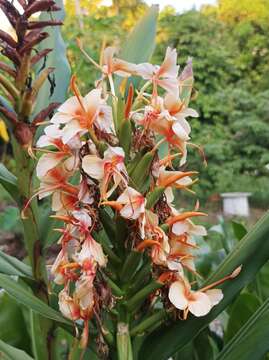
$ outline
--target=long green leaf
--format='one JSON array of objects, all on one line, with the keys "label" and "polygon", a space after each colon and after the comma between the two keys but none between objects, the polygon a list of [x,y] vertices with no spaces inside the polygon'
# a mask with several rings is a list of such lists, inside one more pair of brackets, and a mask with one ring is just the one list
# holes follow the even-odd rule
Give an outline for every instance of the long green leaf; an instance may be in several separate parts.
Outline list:
[{"label": "long green leaf", "polygon": [[4,252],[0,251],[0,273],[3,273],[7,275],[13,275],[27,277],[32,278],[32,271],[30,267],[21,261],[14,257],[6,254]]},{"label": "long green leaf", "polygon": [[238,360],[236,359],[245,360],[262,359],[265,354],[269,351],[269,325],[269,298],[263,304],[252,316],[247,322],[237,333],[232,339],[224,348],[215,360]]},{"label": "long green leaf", "polygon": [[156,27],[157,23],[158,11],[158,6],[153,5],[144,16],[137,24],[125,43],[122,48],[119,57],[130,62],[138,63],[148,61],[153,53],[155,46]]},{"label": "long green leaf", "polygon": [[6,290],[9,295],[14,298],[17,302],[21,303],[35,312],[45,317],[56,321],[62,323],[70,325],[72,323],[66,319],[58,312],[40,300],[36,297],[29,291],[28,291],[20,284],[6,275],[0,274],[0,287]]},{"label": "long green leaf", "polygon": [[[158,5],[153,5],[144,16],[136,25],[124,44],[119,55],[120,58],[130,62],[137,63],[145,62],[149,60],[153,53],[155,47],[156,29],[157,25],[158,9]],[[117,78],[115,83],[116,90],[119,85],[122,78]]]},{"label": "long green leaf", "polygon": [[232,305],[231,309],[229,313],[229,318],[227,328],[225,332],[225,342],[229,341],[242,327],[247,321],[250,317],[259,307],[261,305],[261,301],[253,294],[249,293],[242,293],[236,300]]},{"label": "long green leaf", "polygon": [[17,196],[17,179],[1,162],[0,167],[0,183],[11,196],[16,200]]},{"label": "long green leaf", "polygon": [[3,359],[8,360],[33,360],[33,358],[31,357],[25,352],[12,346],[7,344],[1,340],[0,341],[0,357],[2,360],[2,356],[1,353],[5,354],[4,355]]},{"label": "long green leaf", "polygon": [[[66,57],[66,47],[61,35],[61,26],[54,27],[49,27],[45,30],[51,35],[41,43],[39,50],[47,49],[45,48],[54,49],[48,55],[46,62],[46,67],[54,67],[55,69],[54,73],[55,79],[55,87],[52,96],[50,96],[50,84],[48,81],[44,84],[39,92],[34,112],[37,113],[43,109],[47,106],[52,102],[62,102],[65,100],[66,94],[68,88],[70,77],[70,67]],[[53,16],[56,21],[57,20],[63,21],[65,16],[63,1],[61,0],[56,0],[57,7],[58,5],[63,10],[56,12]],[[44,21],[52,19],[50,13],[42,12],[40,16],[40,20]],[[38,64],[40,68],[42,64]]]},{"label": "long green leaf", "polygon": [[222,287],[224,295],[224,299],[216,306],[214,307],[208,315],[200,318],[191,317],[186,321],[179,321],[168,326],[164,326],[159,330],[154,332],[147,337],[139,352],[139,359],[143,359],[152,360],[158,358],[158,360],[165,360],[174,354],[186,344],[190,341],[205,327],[224,310],[233,299],[241,290],[246,285],[252,281],[258,271],[269,258],[269,211],[257,223],[252,229],[237,245],[222,263],[213,275],[207,280],[206,284],[211,283],[231,273],[237,267],[242,264],[242,270],[238,277],[225,283]]}]

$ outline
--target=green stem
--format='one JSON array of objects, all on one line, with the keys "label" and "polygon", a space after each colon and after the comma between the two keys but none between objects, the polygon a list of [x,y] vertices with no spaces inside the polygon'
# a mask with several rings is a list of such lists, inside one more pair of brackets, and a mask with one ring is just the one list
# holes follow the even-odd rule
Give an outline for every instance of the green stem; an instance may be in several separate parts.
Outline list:
[{"label": "green stem", "polygon": [[130,336],[129,332],[129,328],[128,324],[123,322],[119,322],[117,326],[117,348],[118,360],[133,360],[132,348]]},{"label": "green stem", "polygon": [[131,329],[130,334],[132,336],[136,336],[134,335],[140,334],[144,332],[157,322],[158,322],[167,318],[167,313],[165,310],[161,310],[148,317],[139,324],[133,328]]},{"label": "green stem", "polygon": [[136,306],[137,306],[150,294],[156,290],[161,288],[163,285],[163,283],[158,283],[160,282],[153,281],[137,293],[129,300],[127,301],[126,306],[129,312],[135,310]]},{"label": "green stem", "polygon": [[[37,286],[33,288],[34,294],[40,299],[48,304],[47,276],[44,256],[42,253],[42,247],[40,239],[38,220],[38,207],[36,199],[34,199],[26,210],[22,221],[24,232],[24,239],[33,275],[36,281]],[[19,196],[18,205],[21,211],[22,211],[25,205],[32,195],[33,187],[33,180],[34,164],[27,152],[13,137],[12,140],[13,150],[16,163],[17,176]],[[50,320],[36,314],[33,314],[31,318],[32,340],[33,348],[35,355],[35,359],[40,360],[51,360],[51,330],[53,327],[53,322]]]}]

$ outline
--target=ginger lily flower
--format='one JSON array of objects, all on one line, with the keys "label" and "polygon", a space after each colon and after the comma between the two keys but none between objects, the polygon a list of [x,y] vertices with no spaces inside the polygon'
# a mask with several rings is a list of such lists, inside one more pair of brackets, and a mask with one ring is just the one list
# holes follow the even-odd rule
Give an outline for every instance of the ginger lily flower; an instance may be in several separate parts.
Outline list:
[{"label": "ginger lily flower", "polygon": [[[119,185],[121,183],[127,186],[128,175],[124,163],[124,159],[125,155],[123,149],[119,147],[109,147],[104,153],[104,158],[102,159],[94,155],[87,155],[83,158],[82,163],[82,167],[85,172],[91,177],[95,179],[100,181],[100,185],[101,199],[105,199],[109,197]],[[108,190],[109,183],[112,178],[114,183],[114,184],[110,190]]]},{"label": "ginger lily flower", "polygon": [[42,150],[46,153],[39,158],[36,169],[37,175],[40,179],[41,178],[46,175],[47,172],[62,162],[62,165],[67,171],[72,172],[76,170],[79,162],[79,150],[82,145],[80,140],[76,137],[72,139],[65,145],[60,138],[61,132],[58,127],[54,125],[50,125],[45,129],[49,135],[45,135],[41,136],[37,143],[37,147],[54,146],[56,149],[56,151]]},{"label": "ginger lily flower", "polygon": [[82,245],[81,250],[77,255],[76,258],[77,262],[82,266],[83,271],[88,271],[89,269],[89,263],[90,265],[90,271],[92,268],[92,260],[94,260],[99,266],[104,267],[106,266],[107,260],[103,252],[102,246],[98,243],[89,235],[88,235]]},{"label": "ginger lily flower", "polygon": [[197,275],[196,269],[195,268],[193,250],[197,249],[196,243],[192,238],[188,239],[183,236],[176,236],[170,235],[169,238],[170,252],[168,258],[168,268],[172,270],[176,266],[179,264],[184,267],[188,270]]},{"label": "ginger lily flower", "polygon": [[155,232],[151,234],[152,238],[144,240],[137,246],[137,250],[140,251],[146,248],[147,247],[151,247],[151,257],[154,264],[159,265],[166,266],[167,264],[167,259],[169,254],[170,248],[167,235],[164,232],[160,227],[155,227],[154,231]]},{"label": "ginger lily flower", "polygon": [[74,76],[71,80],[71,87],[75,95],[69,99],[58,108],[58,112],[52,117],[51,122],[58,125],[61,124],[65,126],[61,130],[63,143],[65,144],[76,135],[82,135],[92,130],[94,124],[103,131],[107,133],[114,133],[113,121],[112,116],[112,111],[111,107],[107,105],[105,101],[101,96],[101,89],[95,89],[91,91],[84,97],[81,96],[75,82]]},{"label": "ginger lily flower", "polygon": [[112,47],[106,47],[103,53],[103,63],[102,70],[105,75],[110,76],[114,73],[119,76],[126,77],[130,76],[130,75],[135,73],[137,70],[137,65],[128,62],[115,57],[114,58],[115,51],[116,53],[116,48]]},{"label": "ginger lily flower", "polygon": [[134,189],[128,186],[118,198],[116,201],[105,201],[101,204],[106,205],[107,205],[112,207],[119,211],[121,216],[127,219],[133,220],[137,220],[139,217],[144,216],[145,212],[146,199],[139,192]]},{"label": "ginger lily flower", "polygon": [[189,212],[177,213],[177,212],[172,215],[174,216],[169,217],[166,222],[169,226],[172,226],[172,232],[176,235],[181,235],[189,231],[191,234],[204,236],[207,234],[205,229],[203,226],[199,226],[192,223],[189,219],[190,217],[203,216],[207,216],[207,214],[202,212],[194,211],[187,211]]},{"label": "ginger lily flower", "polygon": [[202,290],[196,291],[192,291],[190,285],[186,279],[179,276],[177,281],[174,282],[170,285],[168,297],[172,304],[178,309],[183,311],[183,317],[184,321],[187,317],[189,311],[195,316],[198,317],[204,316],[209,313],[213,306],[217,305],[221,301],[223,297],[223,292],[219,289],[210,289],[203,291]]},{"label": "ginger lily flower", "polygon": [[80,317],[80,308],[79,306],[69,294],[68,296],[67,290],[64,288],[59,294],[59,308],[62,314],[67,318],[73,321],[78,320]]},{"label": "ginger lily flower", "polygon": [[172,93],[178,96],[179,92],[179,85],[177,77],[178,75],[179,66],[177,66],[177,53],[176,49],[172,49],[168,46],[164,60],[161,66],[153,65],[149,63],[143,63],[137,65],[137,74],[147,80],[151,81],[153,85],[153,96],[157,96],[157,87],[159,86],[167,91]]}]

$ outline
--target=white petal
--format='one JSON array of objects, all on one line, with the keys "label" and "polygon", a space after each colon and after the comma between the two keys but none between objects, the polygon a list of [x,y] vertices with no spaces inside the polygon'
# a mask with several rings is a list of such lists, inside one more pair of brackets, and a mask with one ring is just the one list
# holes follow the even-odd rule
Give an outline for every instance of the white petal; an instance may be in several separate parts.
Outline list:
[{"label": "white petal", "polygon": [[206,291],[206,294],[209,298],[211,302],[212,306],[214,306],[218,304],[223,298],[223,295],[222,290],[218,289],[211,289]]},{"label": "white petal", "polygon": [[[57,112],[54,116],[57,114],[60,113],[70,114],[75,114],[75,113],[79,108],[80,110],[80,105],[77,98],[74,96],[64,102],[58,109],[58,113]],[[53,120],[52,122],[54,122]]]},{"label": "white petal", "polygon": [[183,116],[186,117],[190,116],[191,117],[199,117],[199,115],[197,111],[191,108],[187,108],[183,110],[179,113]]},{"label": "white petal", "polygon": [[76,135],[80,132],[84,131],[86,130],[82,129],[78,121],[74,120],[73,120],[66,124],[65,126],[62,130],[62,140],[64,144],[66,144]]},{"label": "white petal", "polygon": [[204,316],[209,313],[210,309],[211,311],[212,306],[211,302],[209,298],[205,293],[197,291],[191,295],[194,297],[194,300],[189,301],[189,311],[194,315],[198,317],[203,316]]},{"label": "white petal", "polygon": [[100,106],[103,101],[102,102],[101,95],[101,89],[93,89],[95,90],[91,90],[85,97],[84,96],[83,103],[87,111],[93,114],[96,113]]},{"label": "white petal", "polygon": [[175,223],[174,223],[172,227],[172,231],[175,235],[179,235],[178,236],[183,234],[189,230],[189,226],[187,222],[185,221],[179,221]]},{"label": "white petal", "polygon": [[176,121],[176,122],[173,123],[172,128],[175,134],[182,140],[186,141],[190,139],[187,133],[184,128],[180,125],[180,123]]},{"label": "white petal", "polygon": [[90,176],[95,179],[100,180],[104,177],[104,160],[103,160],[98,157],[94,155],[85,155],[82,161],[82,167],[85,172]]},{"label": "white petal", "polygon": [[157,70],[155,66],[149,63],[140,63],[142,64],[138,64],[136,68],[137,74],[145,79],[151,79],[154,74],[156,71]]},{"label": "white petal", "polygon": [[168,296],[171,303],[178,309],[183,310],[187,308],[188,306],[188,301],[185,295],[185,289],[184,285],[181,281],[177,281],[173,283],[172,283],[169,289],[169,293]]},{"label": "white petal", "polygon": [[49,170],[50,170],[55,167],[60,163],[64,156],[60,154],[60,155],[56,152],[54,153],[50,153],[42,155],[38,161],[36,168],[36,173],[38,178],[41,178],[45,176]]},{"label": "white petal", "polygon": [[164,60],[160,68],[159,72],[161,77],[177,78],[178,74],[179,66],[177,66],[177,53],[176,49],[171,49],[169,46],[166,51],[165,59]]},{"label": "white petal", "polygon": [[38,140],[36,144],[36,147],[42,148],[40,147],[45,147],[49,146],[54,145],[51,138],[46,135],[42,135]]},{"label": "white petal", "polygon": [[57,112],[51,119],[50,122],[56,125],[65,124],[72,120],[74,117],[74,115],[72,114],[65,113],[61,113]]},{"label": "white petal", "polygon": [[174,200],[174,196],[172,187],[168,187],[166,188],[164,194],[165,192],[166,199],[168,203],[172,203]]}]

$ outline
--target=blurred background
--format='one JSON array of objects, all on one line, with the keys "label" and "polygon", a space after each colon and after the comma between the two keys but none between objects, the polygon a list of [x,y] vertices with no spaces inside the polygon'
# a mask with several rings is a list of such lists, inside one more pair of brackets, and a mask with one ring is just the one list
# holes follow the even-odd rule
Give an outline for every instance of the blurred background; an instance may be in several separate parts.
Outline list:
[{"label": "blurred background", "polygon": [[[67,54],[73,72],[77,75],[82,93],[88,92],[99,75],[81,54],[76,45],[76,37],[81,39],[87,52],[97,61],[102,46],[109,45],[120,47],[135,24],[153,3],[159,4],[160,10],[157,33],[156,47],[152,61],[157,64],[161,63],[167,46],[175,47],[179,54],[179,62],[182,68],[190,56],[193,60],[195,83],[191,106],[199,111],[200,118],[190,120],[192,128],[192,141],[203,148],[208,165],[205,166],[199,152],[190,148],[188,168],[199,170],[201,179],[194,187],[202,208],[209,213],[207,226],[221,232],[221,223],[228,227],[233,233],[236,222],[248,227],[256,221],[268,207],[269,201],[269,75],[269,0],[263,0],[177,0],[144,1],[136,0],[65,0],[66,17],[62,32],[67,48]],[[20,257],[23,247],[18,246],[21,232],[18,212],[4,191],[0,187],[0,247]],[[232,224],[223,212],[223,200],[221,193],[249,193],[250,210],[244,217],[240,216],[240,207],[245,206],[247,199],[236,205],[239,209],[238,216]],[[14,166],[8,143],[8,135],[2,122],[0,122],[0,151],[1,161],[12,171]],[[196,196],[186,194],[182,194],[177,200],[180,207],[191,209],[195,204]],[[0,14],[1,28],[6,29],[8,25],[3,15]]]}]

